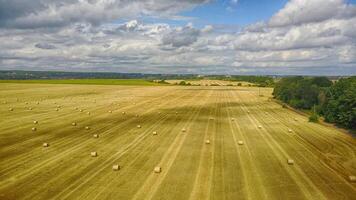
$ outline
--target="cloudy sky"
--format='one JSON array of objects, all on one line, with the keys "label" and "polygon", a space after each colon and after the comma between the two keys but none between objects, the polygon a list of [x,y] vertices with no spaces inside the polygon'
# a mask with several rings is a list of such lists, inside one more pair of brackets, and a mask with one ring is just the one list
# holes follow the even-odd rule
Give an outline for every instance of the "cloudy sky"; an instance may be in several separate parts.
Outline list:
[{"label": "cloudy sky", "polygon": [[0,0],[0,70],[31,70],[131,72],[150,73],[186,73],[209,74],[291,74],[314,75],[356,75],[356,0],[206,0]]}]

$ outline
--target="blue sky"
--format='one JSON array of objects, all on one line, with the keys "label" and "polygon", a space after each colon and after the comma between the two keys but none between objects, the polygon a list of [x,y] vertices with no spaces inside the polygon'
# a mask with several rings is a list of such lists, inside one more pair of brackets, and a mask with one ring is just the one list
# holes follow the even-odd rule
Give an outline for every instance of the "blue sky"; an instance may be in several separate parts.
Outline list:
[{"label": "blue sky", "polygon": [[181,15],[195,18],[194,22],[197,26],[201,25],[210,24],[229,24],[243,26],[256,22],[269,19],[272,15],[284,6],[287,1],[288,0],[241,0],[236,3],[235,4],[228,0],[218,0],[207,4],[199,6],[189,11],[183,12]]}]

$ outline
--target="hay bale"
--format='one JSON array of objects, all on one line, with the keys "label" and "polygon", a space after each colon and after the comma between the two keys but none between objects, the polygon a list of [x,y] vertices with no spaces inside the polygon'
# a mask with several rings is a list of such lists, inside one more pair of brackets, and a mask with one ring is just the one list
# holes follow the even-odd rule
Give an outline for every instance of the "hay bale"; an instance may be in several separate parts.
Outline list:
[{"label": "hay bale", "polygon": [[352,182],[356,182],[356,176],[350,175],[349,177],[349,181]]},{"label": "hay bale", "polygon": [[244,143],[244,142],[240,140],[241,141],[238,141],[239,146],[240,145],[243,145]]},{"label": "hay bale", "polygon": [[13,111],[13,108],[9,108],[9,111]]},{"label": "hay bale", "polygon": [[287,162],[289,165],[294,165],[294,160],[290,159],[288,159]]},{"label": "hay bale", "polygon": [[137,125],[137,128],[141,128],[141,125]]},{"label": "hay bale", "polygon": [[250,113],[250,111],[247,111],[247,113]]},{"label": "hay bale", "polygon": [[210,140],[206,140],[205,143],[206,144],[210,144]]},{"label": "hay bale", "polygon": [[117,165],[113,165],[112,168],[113,171],[117,171],[120,170],[121,167],[120,166],[116,164]]},{"label": "hay bale", "polygon": [[56,107],[55,111],[59,111],[58,107],[57,109]]},{"label": "hay bale", "polygon": [[107,112],[112,113],[111,109],[110,111]]},{"label": "hay bale", "polygon": [[83,112],[83,110],[81,109],[78,111]]},{"label": "hay bale", "polygon": [[85,128],[86,130],[90,130],[90,127],[86,126]]},{"label": "hay bale", "polygon": [[77,124],[78,123],[74,122],[73,121],[72,126],[76,126]]},{"label": "hay bale", "polygon": [[157,165],[154,169],[155,174],[156,173],[160,173],[162,170],[162,168],[158,166]]},{"label": "hay bale", "polygon": [[30,107],[27,109],[32,110],[32,107]]},{"label": "hay bale", "polygon": [[186,132],[186,129],[184,128],[183,127],[182,132]]},{"label": "hay bale", "polygon": [[209,120],[214,120],[214,118],[210,117]]},{"label": "hay bale", "polygon": [[97,152],[91,152],[91,157],[97,157],[98,153],[97,155]]},{"label": "hay bale", "polygon": [[39,102],[36,102],[37,105],[39,105]]},{"label": "hay bale", "polygon": [[154,135],[157,135],[157,132],[155,131],[154,130],[152,134]]},{"label": "hay bale", "polygon": [[38,129],[35,127],[34,127],[30,130],[35,131]]},{"label": "hay bale", "polygon": [[89,115],[92,113],[88,112],[86,113]]},{"label": "hay bale", "polygon": [[26,106],[28,103],[29,102],[25,102]]},{"label": "hay bale", "polygon": [[94,134],[93,137],[95,138],[99,138],[99,135],[98,134]]},{"label": "hay bale", "polygon": [[296,121],[298,121],[298,119],[296,118],[293,119]]},{"label": "hay bale", "polygon": [[235,118],[232,118],[231,121],[235,121]]},{"label": "hay bale", "polygon": [[292,133],[292,130],[290,129],[287,130],[289,131],[287,132]]},{"label": "hay bale", "polygon": [[178,114],[178,112],[175,112],[175,114]]},{"label": "hay bale", "polygon": [[125,113],[127,112],[122,112],[123,115],[127,114]]},{"label": "hay bale", "polygon": [[263,127],[260,125],[258,125],[258,128],[261,129]]},{"label": "hay bale", "polygon": [[47,143],[43,143],[43,145],[41,146],[45,147],[49,147],[49,144]]},{"label": "hay bale", "polygon": [[38,124],[38,121],[34,120],[36,121],[33,121],[34,124]]}]

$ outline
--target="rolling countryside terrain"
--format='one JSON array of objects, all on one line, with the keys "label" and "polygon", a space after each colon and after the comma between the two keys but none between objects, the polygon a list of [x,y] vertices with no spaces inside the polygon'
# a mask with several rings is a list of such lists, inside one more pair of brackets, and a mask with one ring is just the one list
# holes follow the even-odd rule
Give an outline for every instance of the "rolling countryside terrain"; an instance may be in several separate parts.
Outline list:
[{"label": "rolling countryside terrain", "polygon": [[356,199],[356,183],[353,179],[356,174],[356,140],[351,136],[335,128],[309,122],[306,117],[285,108],[271,100],[272,88],[218,86],[148,86],[37,84],[0,83],[0,200],[25,199],[176,199],[182,200],[213,199],[248,199],[252,200],[275,199]]}]

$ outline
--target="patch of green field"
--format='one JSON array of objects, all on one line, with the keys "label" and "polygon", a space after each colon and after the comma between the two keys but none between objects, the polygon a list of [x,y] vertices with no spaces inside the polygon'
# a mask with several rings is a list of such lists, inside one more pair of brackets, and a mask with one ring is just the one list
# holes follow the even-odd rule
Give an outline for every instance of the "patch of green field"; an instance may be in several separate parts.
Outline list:
[{"label": "patch of green field", "polygon": [[102,85],[135,85],[146,86],[165,85],[163,84],[162,84],[151,82],[147,80],[141,79],[64,79],[62,80],[0,80],[0,83],[25,83],[46,84],[75,84]]}]

